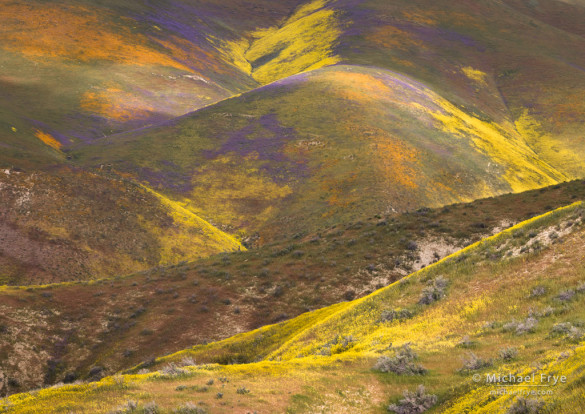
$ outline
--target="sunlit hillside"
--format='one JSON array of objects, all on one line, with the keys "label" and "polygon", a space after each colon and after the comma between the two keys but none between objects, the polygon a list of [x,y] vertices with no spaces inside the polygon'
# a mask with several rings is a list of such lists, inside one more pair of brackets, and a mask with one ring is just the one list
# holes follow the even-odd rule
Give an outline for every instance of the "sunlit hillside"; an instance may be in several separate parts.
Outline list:
[{"label": "sunlit hillside", "polygon": [[[9,286],[0,289],[0,368],[5,375],[0,384],[3,393],[11,394],[64,381],[85,380],[111,374],[197,344],[222,340],[233,335],[292,318],[327,306],[365,296],[490,235],[530,218],[585,198],[585,186],[579,181],[544,189],[436,209],[423,209],[403,214],[376,215],[365,219],[325,229],[318,234],[309,233],[256,249],[212,256],[208,258],[156,267],[129,275],[45,285]],[[70,274],[84,266],[71,261],[67,267],[62,262],[68,251],[45,239],[45,256],[35,256],[48,267],[55,264],[62,265],[56,273],[67,281],[82,276]],[[210,356],[212,362],[253,362],[259,356],[250,352]],[[534,253],[556,241],[553,237],[534,237],[515,253]],[[122,253],[132,245],[128,234],[117,229],[117,250]],[[191,252],[185,238],[169,238],[177,241],[175,248],[182,247]],[[133,231],[145,243],[150,242],[146,233],[139,233],[139,227]],[[104,248],[104,242],[93,236],[94,249]],[[24,277],[35,273],[13,271],[13,275]],[[493,252],[494,261],[504,253]],[[35,244],[44,240],[37,236]]]},{"label": "sunlit hillside", "polygon": [[551,26],[553,17],[538,23],[533,16],[542,6],[448,2],[352,2],[319,0],[305,3],[277,25],[247,33],[238,41],[225,42],[222,50],[243,71],[260,83],[268,85],[160,125],[102,139],[89,146],[77,146],[70,155],[88,168],[111,162],[115,171],[121,171],[175,199],[187,203],[189,209],[230,232],[249,236],[259,233],[262,240],[272,240],[293,227],[311,230],[344,220],[356,210],[374,213],[381,210],[396,211],[470,200],[503,193],[524,191],[584,176],[581,92],[585,89],[584,38],[574,35],[573,26],[561,19],[571,13],[585,14],[582,9],[557,4],[560,28]]},{"label": "sunlit hillside", "polygon": [[[429,412],[510,412],[512,405],[536,404],[549,412],[580,413],[584,406],[580,384],[583,366],[583,349],[578,344],[585,334],[582,327],[583,271],[581,260],[583,254],[582,203],[575,204],[519,224],[493,237],[485,239],[362,299],[325,308],[289,321],[161,358],[137,368],[138,374],[109,377],[96,383],[60,386],[27,394],[18,394],[3,401],[8,413],[62,412],[97,413],[132,412],[132,406],[143,412],[155,407],[162,413],[188,406],[195,412],[344,412],[384,412],[391,403],[400,405],[400,393],[423,384],[432,401]],[[530,391],[530,385],[547,385],[556,392],[537,398],[526,397],[522,402],[518,397],[489,393],[500,388],[485,382],[485,374],[510,372],[519,375],[537,374],[534,384],[522,384],[512,389]],[[546,239],[554,239],[555,243],[535,253],[525,253],[527,248]],[[254,363],[222,365],[205,363],[210,360],[239,361],[243,356]],[[550,375],[565,376],[563,381],[552,386],[543,379]]]}]

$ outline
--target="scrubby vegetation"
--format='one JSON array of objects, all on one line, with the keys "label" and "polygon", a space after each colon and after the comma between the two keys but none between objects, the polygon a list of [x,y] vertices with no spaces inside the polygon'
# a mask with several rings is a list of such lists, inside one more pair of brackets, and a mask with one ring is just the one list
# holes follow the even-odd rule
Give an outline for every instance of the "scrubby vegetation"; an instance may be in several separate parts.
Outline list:
[{"label": "scrubby vegetation", "polygon": [[391,404],[388,408],[389,411],[398,414],[416,414],[425,412],[436,404],[438,399],[436,395],[427,394],[424,386],[420,385],[414,392],[404,391],[404,398],[395,404]]},{"label": "scrubby vegetation", "polygon": [[[559,393],[538,399],[567,413],[579,413],[583,406],[578,401],[580,370],[585,364],[584,349],[565,336],[580,328],[583,295],[577,292],[570,302],[559,301],[556,293],[581,286],[584,273],[581,260],[585,247],[579,225],[563,247],[564,262],[552,261],[560,249],[556,244],[532,255],[495,262],[485,258],[485,251],[509,243],[517,229],[538,232],[575,214],[579,206],[572,207],[535,219],[483,241],[368,296],[311,312],[288,321],[236,336],[220,342],[201,345],[148,362],[149,373],[134,374],[130,372],[118,379],[107,377],[99,382],[44,390],[37,395],[20,394],[3,401],[16,413],[25,413],[28,408],[58,399],[66,390],[71,407],[98,406],[96,413],[113,411],[128,401],[135,401],[139,409],[154,400],[163,412],[172,412],[197,397],[196,407],[212,412],[221,412],[237,402],[251,412],[270,406],[293,412],[324,404],[333,407],[348,407],[358,401],[362,410],[373,413],[380,409],[379,401],[385,401],[384,411],[391,402],[396,410],[426,409],[449,413],[472,412],[502,412],[525,409],[533,405],[490,393],[489,385],[470,380],[475,373],[482,377],[513,364],[515,371],[549,375],[567,375],[567,381],[557,385]],[[419,304],[420,290],[440,277],[449,280],[447,295],[429,304]],[[532,333],[515,334],[518,327],[536,313],[543,314]],[[380,316],[387,310],[394,317],[409,309],[408,317],[383,323]],[[415,391],[401,397],[400,392],[422,382],[425,393]],[[547,286],[546,295],[529,295],[537,286]],[[516,324],[511,331],[503,329],[511,320]],[[548,306],[562,311],[544,312]],[[280,394],[281,389],[291,390],[291,394]],[[529,337],[531,346],[525,346]]]}]

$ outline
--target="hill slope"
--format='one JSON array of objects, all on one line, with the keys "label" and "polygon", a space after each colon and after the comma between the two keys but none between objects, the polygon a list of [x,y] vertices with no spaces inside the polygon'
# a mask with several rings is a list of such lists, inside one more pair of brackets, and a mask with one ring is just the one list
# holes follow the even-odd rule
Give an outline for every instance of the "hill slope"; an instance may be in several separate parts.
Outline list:
[{"label": "hill slope", "polygon": [[[0,166],[30,170],[71,163],[118,172],[178,203],[215,227],[255,245],[386,211],[404,211],[424,206],[437,206],[544,186],[584,176],[583,127],[585,76],[585,42],[575,22],[585,14],[580,6],[544,0],[537,7],[524,0],[502,2],[356,1],[256,2],[252,9],[244,1],[214,2],[90,2],[79,0],[68,2],[8,2],[1,13],[0,52],[3,59],[3,96],[0,100]],[[180,118],[174,117],[202,107],[207,107]]]},{"label": "hill slope", "polygon": [[[133,400],[141,407],[153,400],[165,413],[189,401],[207,412],[326,412],[341,412],[358,408],[363,412],[385,412],[389,402],[398,402],[401,391],[423,383],[438,398],[431,412],[505,412],[512,404],[521,404],[516,396],[489,394],[495,386],[487,384],[486,373],[536,373],[534,384],[545,385],[547,375],[565,375],[566,379],[554,385],[556,393],[537,398],[550,412],[578,413],[584,408],[578,385],[582,382],[583,348],[576,345],[585,335],[581,327],[583,292],[583,211],[580,202],[526,222],[483,241],[364,298],[317,311],[290,321],[234,337],[222,342],[201,346],[157,360],[150,369],[174,362],[157,372],[107,378],[98,383],[57,387],[31,394],[14,395],[4,401],[6,412],[31,413],[42,406],[56,413],[74,409],[78,412],[106,412]],[[563,241],[534,254],[515,256],[523,244],[552,237],[551,230],[565,233]],[[241,365],[193,365],[218,358],[238,358],[242,353],[259,361]],[[407,373],[380,372],[381,363],[391,364],[397,355]],[[427,373],[408,375],[408,369],[420,370],[423,365]],[[529,384],[520,384],[516,391],[529,390]],[[393,320],[388,315],[404,315]]]},{"label": "hill slope", "polygon": [[[150,270],[127,276],[83,282],[23,287],[4,287],[0,292],[0,369],[4,372],[3,393],[13,393],[65,380],[91,377],[90,372],[95,365],[102,368],[101,374],[110,374],[148,360],[153,356],[169,354],[192,345],[221,339],[333,304],[364,296],[446,256],[468,244],[516,223],[554,208],[585,198],[585,187],[581,181],[553,188],[506,196],[435,210],[424,209],[416,212],[375,217],[323,230],[319,235],[309,234],[246,252],[237,252]],[[260,353],[242,351],[231,354],[209,355],[212,361],[253,362]],[[539,250],[555,240],[544,236],[535,244],[525,236],[517,240],[525,245],[522,255]],[[501,252],[492,252],[495,261],[501,256]],[[564,230],[557,233],[563,238]]]},{"label": "hill slope", "polygon": [[188,204],[192,211],[233,231],[260,232],[268,241],[277,236],[276,232],[310,231],[347,220],[359,211],[370,215],[380,211],[403,211],[424,206],[432,207],[510,192],[517,192],[562,182],[571,177],[569,169],[557,169],[548,164],[509,120],[501,123],[485,120],[454,105],[413,79],[381,69],[351,66],[334,66],[294,76],[156,127],[103,139],[94,145],[82,147],[72,155],[75,160],[89,166],[111,161],[115,170],[134,175],[136,179]]},{"label": "hill slope", "polygon": [[26,171],[12,169],[0,170],[0,190],[2,197],[0,208],[0,284],[21,285],[51,283],[63,281],[96,279],[143,270],[160,265],[168,265],[209,255],[243,248],[239,242],[165,197],[126,181],[67,167],[55,167],[48,170]]},{"label": "hill slope", "polygon": [[276,25],[243,33],[239,39],[216,43],[235,66],[265,86],[155,127],[109,137],[88,146],[77,147],[71,155],[87,167],[107,163],[171,197],[186,202],[191,210],[226,230],[271,240],[301,223],[301,230],[316,230],[319,221],[328,225],[345,220],[356,210],[371,214],[384,209],[401,211],[540,187],[584,176],[583,117],[585,106],[579,97],[585,89],[585,41],[563,17],[571,13],[585,18],[584,9],[552,1],[542,1],[541,9],[560,11],[543,19],[527,2],[433,2],[329,1],[319,0],[302,3]]},{"label": "hill slope", "polygon": [[[74,142],[85,141],[169,119],[257,86],[257,82],[237,67],[219,44],[241,38],[242,33],[276,23],[290,12],[297,1],[282,1],[277,4],[260,1],[252,8],[245,2],[238,0],[218,3],[211,1],[195,2],[178,0],[161,3],[141,1],[108,1],[94,2],[77,0],[46,3],[42,1],[3,1],[0,17],[0,55],[3,65],[0,83],[3,93],[0,99],[0,139],[13,150],[42,136],[49,136],[58,146],[67,146]],[[6,159],[1,154],[0,165],[5,166]]]}]

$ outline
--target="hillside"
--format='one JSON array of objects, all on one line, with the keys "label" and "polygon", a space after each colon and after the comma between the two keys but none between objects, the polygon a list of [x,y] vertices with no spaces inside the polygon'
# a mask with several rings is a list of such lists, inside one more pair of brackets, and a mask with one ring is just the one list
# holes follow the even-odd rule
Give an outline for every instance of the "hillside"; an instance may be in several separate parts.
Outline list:
[{"label": "hillside", "polygon": [[[539,414],[584,412],[585,308],[585,0],[98,0],[0,0],[0,414],[322,413],[391,412]],[[534,377],[514,384],[489,384],[486,379],[498,375]]]},{"label": "hillside", "polygon": [[158,194],[127,181],[68,167],[56,167],[42,171],[25,171],[17,169],[0,170],[0,189],[2,193],[2,202],[0,206],[0,285],[32,285],[77,280],[87,280],[126,274],[162,265],[170,265],[223,252],[244,249],[239,242],[175,203]]},{"label": "hillside", "polygon": [[404,211],[425,206],[432,207],[550,185],[567,180],[570,176],[568,169],[554,168],[535,152],[513,124],[498,125],[468,114],[412,79],[387,71],[357,66],[334,66],[291,77],[153,128],[107,138],[94,145],[84,147],[73,153],[73,159],[88,166],[111,162],[114,170],[133,175],[140,181],[186,203],[192,211],[230,231],[257,232],[268,241],[291,235],[293,231],[310,231],[356,218],[356,211],[369,215],[382,211]]},{"label": "hillside", "polygon": [[[288,319],[326,306],[364,296],[446,256],[469,244],[521,221],[585,198],[585,186],[579,181],[555,187],[432,210],[426,209],[404,214],[383,215],[322,230],[319,234],[306,234],[258,249],[214,256],[206,259],[153,269],[126,276],[83,282],[73,282],[41,286],[5,287],[0,290],[0,368],[4,373],[2,393],[13,393],[65,380],[87,379],[95,366],[101,367],[101,374],[108,374],[199,343],[221,340],[235,334]],[[535,252],[554,240],[543,236],[536,245],[523,239],[518,241],[529,245],[522,253]],[[243,354],[234,358],[241,362],[251,362],[252,356]],[[494,261],[502,255],[494,251]]]},{"label": "hillside", "polygon": [[[582,328],[583,272],[581,258],[585,250],[581,202],[522,223],[473,245],[366,297],[319,310],[289,321],[158,359],[138,374],[112,376],[96,383],[61,386],[28,394],[15,395],[4,400],[4,408],[9,413],[33,413],[41,407],[47,412],[107,413],[119,407],[120,412],[134,404],[140,408],[157,406],[162,413],[191,402],[192,412],[348,412],[358,407],[363,412],[385,412],[389,403],[398,403],[402,392],[424,384],[428,393],[437,396],[431,412],[504,412],[519,399],[509,395],[489,395],[494,388],[480,379],[487,373],[536,373],[536,384],[546,385],[539,375],[566,375],[566,379],[556,384],[552,395],[526,399],[553,412],[580,413],[584,408],[579,386],[582,377],[583,349],[577,345],[584,335]],[[256,362],[232,365],[204,364],[211,360],[237,360],[244,356]],[[557,241],[532,254],[521,248],[546,239]],[[380,372],[383,365],[395,369],[394,363],[406,371]],[[529,384],[521,384],[515,390],[530,390]],[[472,380],[472,374],[479,374],[480,381]]]},{"label": "hillside", "polygon": [[585,39],[575,34],[571,23],[563,23],[565,14],[585,17],[585,9],[544,0],[541,7],[560,10],[543,21],[529,2],[383,2],[374,0],[359,2],[318,0],[304,3],[278,25],[248,33],[239,43],[225,43],[225,50],[243,71],[265,86],[159,125],[94,141],[91,145],[77,145],[69,154],[83,166],[92,167],[106,163],[170,197],[185,202],[190,210],[229,232],[259,237],[265,243],[294,233],[298,227],[304,232],[350,220],[356,210],[371,215],[381,211],[404,211],[425,206],[432,207],[545,186],[584,176],[583,101],[579,98],[585,88]]},{"label": "hillside", "polygon": [[[585,15],[582,6],[544,0],[537,7],[528,1],[485,2],[361,1],[254,2],[255,8],[240,0],[226,2],[178,0],[166,3],[73,0],[65,2],[6,2],[0,13],[0,53],[3,64],[0,104],[0,167],[36,175],[37,182],[57,172],[73,183],[80,169],[112,180],[138,184],[161,195],[217,229],[251,247],[388,212],[402,212],[537,188],[583,177],[583,92],[585,84],[584,40],[576,22]],[[91,234],[101,232],[98,223],[84,220],[86,238],[72,241],[79,211],[72,211],[62,227],[61,241],[77,247],[94,243]],[[90,265],[82,278],[100,277],[141,268],[111,257],[109,265]],[[71,276],[42,271],[35,271],[20,280],[69,280]],[[42,199],[38,192],[38,205],[50,211],[61,208],[55,198]],[[216,248],[200,248],[205,239],[198,236],[196,256],[212,254]],[[28,221],[11,208],[11,220]],[[99,253],[83,262],[102,262]],[[2,279],[16,281],[14,270]],[[113,208],[111,221],[122,223]],[[87,194],[89,200],[100,200],[100,194]],[[53,180],[40,185],[49,188]]]},{"label": "hillside", "polygon": [[218,4],[212,1],[191,2],[178,0],[164,3],[141,1],[107,1],[93,2],[81,0],[52,2],[36,1],[19,2],[2,1],[0,13],[0,58],[2,62],[0,109],[0,138],[6,146],[0,159],[0,166],[14,164],[14,159],[6,160],[13,153],[43,140],[52,146],[63,147],[166,120],[256,87],[258,83],[248,74],[241,71],[224,52],[220,44],[240,38],[242,33],[274,24],[287,15],[296,2],[290,1],[270,2],[258,1],[253,9],[245,1],[235,0]]}]

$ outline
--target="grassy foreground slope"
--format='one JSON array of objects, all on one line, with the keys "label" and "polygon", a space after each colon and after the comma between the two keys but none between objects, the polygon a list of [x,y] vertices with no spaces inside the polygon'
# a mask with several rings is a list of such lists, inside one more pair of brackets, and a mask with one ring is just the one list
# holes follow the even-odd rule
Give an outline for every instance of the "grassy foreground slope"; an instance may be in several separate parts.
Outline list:
[{"label": "grassy foreground slope", "polygon": [[[580,413],[585,408],[581,390],[584,353],[582,345],[585,291],[582,258],[585,250],[582,203],[575,204],[522,223],[471,246],[366,297],[319,310],[293,320],[158,359],[147,368],[156,372],[108,377],[97,383],[64,386],[12,396],[2,401],[8,413],[67,412],[106,413],[135,400],[140,411],[153,401],[164,414],[190,401],[204,412],[385,412],[389,403],[398,401],[403,390],[424,384],[429,392],[438,396],[437,404],[428,412],[505,412],[518,399],[514,395],[489,395],[496,387],[471,380],[474,373],[484,378],[486,373],[526,373],[566,375],[566,381],[555,385],[553,394],[530,398],[541,400],[546,412]],[[422,366],[428,371],[418,375],[401,375],[376,371],[372,367],[384,356],[391,358],[400,353],[406,343],[419,355],[411,362]],[[237,357],[242,352],[257,357],[257,362],[232,365],[204,364],[220,355]],[[546,237],[558,241],[537,253],[524,254],[520,247]],[[386,317],[391,309],[406,315],[392,321]],[[429,300],[429,289],[442,290]],[[477,357],[466,364],[470,351]],[[514,390],[531,391],[525,384]]]},{"label": "grassy foreground slope", "polygon": [[[98,375],[111,374],[149,360],[197,344],[219,340],[326,306],[364,296],[487,236],[518,222],[550,210],[585,198],[585,186],[579,181],[541,190],[489,199],[433,210],[426,209],[404,214],[381,215],[335,227],[321,229],[319,233],[302,235],[253,250],[218,255],[192,262],[157,268],[122,277],[36,286],[2,288],[0,292],[0,368],[6,377],[0,382],[1,394],[10,394],[60,382],[95,377],[91,370],[99,366]],[[526,239],[523,253],[538,251],[554,239],[544,238],[536,242]],[[236,357],[228,356],[217,361],[252,362],[256,356],[242,353]]]}]

